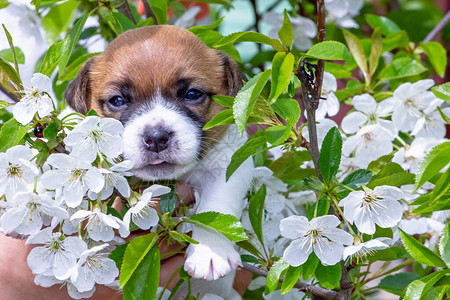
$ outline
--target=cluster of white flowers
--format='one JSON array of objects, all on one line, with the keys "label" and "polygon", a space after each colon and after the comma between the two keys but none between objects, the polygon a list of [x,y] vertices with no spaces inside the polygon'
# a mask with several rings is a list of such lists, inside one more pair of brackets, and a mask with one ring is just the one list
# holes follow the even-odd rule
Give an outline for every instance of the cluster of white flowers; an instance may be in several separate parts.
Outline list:
[{"label": "cluster of white flowers", "polygon": [[[134,200],[123,220],[111,214],[108,209],[114,201],[114,192],[127,200],[131,194],[131,189],[125,176],[131,176],[130,170],[133,166],[131,161],[117,161],[123,150],[122,132],[124,127],[118,120],[88,116],[66,135],[64,142],[69,153],[52,153],[42,167],[38,168],[34,160],[35,154],[28,144],[15,146],[0,154],[0,229],[3,234],[26,239],[26,244],[36,244],[40,245],[31,250],[27,259],[28,265],[35,276],[35,283],[46,288],[55,284],[66,284],[69,295],[76,299],[87,298],[93,295],[96,284],[115,286],[119,272],[114,261],[107,257],[112,249],[107,246],[125,243],[123,239],[130,234],[131,219],[137,227],[146,230],[158,224],[159,218],[154,206],[156,202],[155,197],[170,192],[170,188],[158,185],[154,185],[144,190],[141,201]],[[25,96],[14,106],[13,115],[21,124],[27,124],[35,118],[41,119],[54,111],[53,102],[49,94],[51,83],[49,78],[41,74],[34,74],[32,81],[33,87],[24,91]]]}]

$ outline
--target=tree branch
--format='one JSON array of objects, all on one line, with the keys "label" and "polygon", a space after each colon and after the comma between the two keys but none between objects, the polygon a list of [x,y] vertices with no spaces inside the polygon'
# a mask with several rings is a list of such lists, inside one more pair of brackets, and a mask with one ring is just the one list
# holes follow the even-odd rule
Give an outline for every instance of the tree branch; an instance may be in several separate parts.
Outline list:
[{"label": "tree branch", "polygon": [[135,24],[136,24],[136,20],[135,20],[128,3],[127,0],[125,0],[123,4],[117,8],[118,11],[124,15]]},{"label": "tree branch", "polygon": [[[329,299],[341,299],[339,293],[335,291],[325,289],[317,286],[313,286],[302,282],[298,282],[293,286],[298,289],[302,292],[311,294]],[[267,277],[268,273],[268,271],[257,267],[252,265],[245,262],[243,262],[243,268],[251,272],[261,276]],[[281,278],[280,277],[280,282],[283,282],[284,278],[285,277]]]},{"label": "tree branch", "polygon": [[2,92],[12,100],[15,102],[19,102],[20,99],[19,98],[16,94],[12,92],[7,89],[1,84],[0,85],[0,91]]},{"label": "tree branch", "polygon": [[434,40],[437,35],[450,21],[450,11],[448,11],[441,21],[436,25],[433,29],[426,37],[423,41],[423,43],[426,43],[430,41]]}]

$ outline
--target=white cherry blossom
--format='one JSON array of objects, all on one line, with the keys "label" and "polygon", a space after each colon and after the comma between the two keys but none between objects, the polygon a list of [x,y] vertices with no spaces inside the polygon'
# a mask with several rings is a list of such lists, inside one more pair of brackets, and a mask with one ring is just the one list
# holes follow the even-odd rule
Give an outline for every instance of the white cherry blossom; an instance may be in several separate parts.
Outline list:
[{"label": "white cherry blossom", "polygon": [[[422,111],[422,115],[417,121],[411,133],[414,137],[433,138],[440,139],[445,137],[446,133],[446,124],[441,115],[437,109],[444,101],[439,99],[435,99]],[[445,107],[447,108],[442,108],[442,112],[446,115],[450,116],[450,107]]]},{"label": "white cherry blossom", "polygon": [[310,222],[305,216],[291,216],[280,221],[280,228],[282,236],[293,240],[285,250],[283,255],[283,259],[292,266],[299,266],[305,262],[313,250],[323,265],[333,265],[337,263],[341,260],[344,249],[344,245],[348,245],[353,243],[353,236],[343,230],[336,228],[340,223],[337,217],[329,215],[313,218]]},{"label": "white cherry blossom", "polygon": [[119,271],[114,261],[108,257],[108,253],[100,252],[109,245],[107,243],[102,245],[96,246],[83,252],[72,273],[70,279],[79,292],[84,292],[92,290],[96,283],[101,284],[111,284],[119,274]]},{"label": "white cherry blossom", "polygon": [[87,249],[86,243],[78,237],[67,237],[58,232],[52,233],[52,228],[48,227],[27,239],[26,244],[45,244],[44,246],[32,248],[27,258],[28,265],[34,274],[41,274],[47,276],[53,276],[60,280],[64,280],[70,277],[72,269],[76,264],[78,259],[83,251]]},{"label": "white cherry blossom", "polygon": [[108,157],[114,158],[120,155],[123,151],[123,142],[121,135],[124,129],[123,125],[117,120],[109,118],[100,118],[96,116],[88,116],[70,132],[64,140],[66,145],[72,148],[71,153],[82,157],[92,163],[96,158],[99,151]]},{"label": "white cherry blossom", "polygon": [[7,233],[14,231],[20,234],[34,234],[40,231],[43,225],[50,225],[50,221],[54,217],[59,221],[68,218],[68,213],[63,208],[59,207],[58,203],[49,196],[45,194],[38,195],[31,192],[24,192],[20,193],[17,193],[13,199],[7,202],[9,207],[6,212],[0,218],[1,226],[5,231]]},{"label": "white cherry blossom", "polygon": [[405,171],[409,171],[413,173],[417,172],[420,164],[425,155],[429,150],[440,142],[439,140],[431,138],[416,138],[412,141],[411,145],[406,145],[398,149],[398,150],[394,155],[392,161],[402,166]]},{"label": "white cherry blossom", "polygon": [[[317,29],[315,23],[311,20],[307,18],[300,16],[290,17],[289,18],[292,25],[293,33],[294,38],[293,41],[294,46],[299,50],[308,50],[313,44],[311,40],[313,38],[317,35]],[[273,26],[268,35],[270,38],[278,39],[278,33],[283,23],[284,15],[274,12],[269,12],[264,14],[262,20],[267,23]]]},{"label": "white cherry blossom", "polygon": [[388,116],[392,113],[390,105],[383,101],[377,104],[375,100],[371,95],[367,94],[362,94],[354,97],[352,101],[355,111],[348,114],[343,118],[341,126],[343,131],[348,134],[355,133],[364,126],[372,124],[376,124],[380,125],[389,130],[394,134],[396,134],[394,125],[392,121],[383,119]]},{"label": "white cherry blossom", "polygon": [[13,110],[13,114],[15,119],[21,124],[25,125],[31,122],[37,112],[40,119],[50,114],[54,109],[54,105],[53,101],[49,95],[52,90],[52,84],[50,78],[43,74],[39,73],[35,73],[31,80],[32,87],[22,91],[25,94],[22,98],[18,103],[14,105]]},{"label": "white cherry blossom", "polygon": [[26,187],[34,182],[34,178],[38,175],[38,171],[34,164],[30,160],[33,154],[32,150],[25,146],[18,145],[8,149],[5,153],[0,153],[0,196],[5,195],[7,199],[12,199],[17,192],[22,192],[28,189]]},{"label": "white cherry blossom", "polygon": [[339,27],[346,28],[359,28],[359,26],[352,18],[358,15],[360,10],[364,4],[363,0],[325,0],[325,7],[328,13],[327,16],[327,22],[335,22]]},{"label": "white cherry blossom", "polygon": [[123,219],[124,224],[129,227],[131,219],[135,225],[144,230],[147,230],[154,226],[158,224],[159,219],[158,214],[154,208],[154,207],[158,202],[158,200],[151,199],[168,193],[172,190],[165,186],[157,185],[153,185],[148,188],[144,190],[141,199],[132,207],[127,211]]},{"label": "white cherry blossom", "polygon": [[343,260],[345,261],[349,260],[350,262],[354,257],[358,263],[363,260],[367,259],[367,256],[371,255],[378,250],[385,249],[389,247],[390,243],[388,238],[378,238],[356,245],[352,245],[345,247],[343,254]]},{"label": "white cherry blossom", "polygon": [[117,229],[121,237],[127,237],[129,233],[128,227],[124,225],[123,221],[118,218],[114,216],[103,213],[97,208],[92,211],[80,210],[73,214],[70,220],[78,220],[82,221],[87,220],[86,228],[89,238],[95,241],[102,241],[107,242],[113,240],[114,236],[114,229]]},{"label": "white cherry blossom", "polygon": [[356,191],[352,192],[346,197],[339,202],[339,206],[344,206],[344,216],[347,221],[353,224],[354,223],[360,232],[368,234],[375,234],[375,224],[383,228],[388,228],[396,226],[401,219],[403,212],[401,204],[397,201],[403,198],[403,193],[399,188],[390,186],[378,186],[372,191]]},{"label": "white cherry blossom", "polygon": [[394,137],[390,131],[379,125],[367,125],[359,130],[354,136],[350,136],[343,144],[342,151],[343,155],[349,157],[354,151],[355,163],[361,168],[365,168],[372,161],[393,151],[392,141]]},{"label": "white cherry blossom", "polygon": [[41,178],[42,185],[49,190],[55,190],[61,188],[61,197],[69,207],[76,207],[80,205],[84,196],[88,190],[98,193],[102,190],[105,182],[104,177],[97,168],[94,167],[87,161],[77,156],[58,153],[49,156],[46,162],[54,168],[44,173]]},{"label": "white cherry blossom", "polygon": [[40,274],[39,274],[35,276],[34,283],[45,288],[48,288],[56,284],[66,285],[67,287],[67,291],[69,295],[72,299],[83,299],[92,297],[95,291],[95,285],[90,291],[80,292],[77,289],[71,282],[70,280],[59,280],[57,279],[53,276],[47,276]]},{"label": "white cherry blossom", "polygon": [[334,93],[337,89],[337,82],[336,78],[332,74],[328,72],[324,72],[323,83],[321,93],[321,97],[326,98],[320,100],[318,108],[316,111],[316,120],[323,120],[326,115],[331,116],[335,116],[339,112],[340,106],[339,100],[337,98]]},{"label": "white cherry blossom", "polygon": [[409,132],[413,130],[418,120],[422,117],[423,111],[436,98],[432,92],[427,90],[434,85],[434,81],[430,79],[422,80],[413,83],[408,82],[400,85],[394,92],[393,97],[384,100],[385,104],[385,108],[393,111],[392,120],[397,129],[403,132]]},{"label": "white cherry blossom", "polygon": [[[127,180],[124,175],[130,176],[131,175],[129,171],[133,167],[134,163],[130,160],[126,160],[112,166],[109,170],[105,169],[98,169],[103,175],[105,180],[105,184],[103,188],[100,192],[102,201],[110,197],[115,189],[124,197],[126,198],[130,197],[131,190]],[[98,194],[91,191],[89,193],[89,197],[92,201],[98,198]]]}]

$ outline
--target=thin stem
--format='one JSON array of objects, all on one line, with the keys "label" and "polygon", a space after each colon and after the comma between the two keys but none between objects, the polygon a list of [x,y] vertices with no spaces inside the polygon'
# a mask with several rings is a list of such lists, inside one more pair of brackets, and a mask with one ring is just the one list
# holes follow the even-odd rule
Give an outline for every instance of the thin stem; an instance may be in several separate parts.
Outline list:
[{"label": "thin stem", "polygon": [[[309,293],[314,295],[323,297],[329,299],[340,299],[340,295],[336,291],[328,290],[317,286],[313,286],[299,281],[293,286],[296,288],[305,293]],[[255,274],[262,276],[267,277],[268,273],[268,271],[257,267],[252,265],[245,262],[243,262],[243,268]],[[284,277],[278,281],[283,282],[284,278]]]},{"label": "thin stem", "polygon": [[149,4],[147,0],[143,0],[142,3],[143,1],[145,15],[147,19],[151,17],[154,21],[154,25],[158,25],[158,22],[154,13]]},{"label": "thin stem", "polygon": [[426,43],[430,41],[434,40],[437,35],[450,21],[450,11],[448,11],[441,21],[433,28],[431,32],[427,35],[423,41],[423,43]]},{"label": "thin stem", "polygon": [[[334,205],[340,214],[342,216],[343,216],[343,212],[341,208],[340,208],[336,199],[335,198],[335,197],[328,195],[331,200],[332,200]],[[357,235],[353,230],[351,226],[351,224],[349,224],[347,220],[344,217],[342,218],[346,224],[348,229],[353,236],[356,237],[357,237]],[[359,240],[359,237],[358,238]]]}]

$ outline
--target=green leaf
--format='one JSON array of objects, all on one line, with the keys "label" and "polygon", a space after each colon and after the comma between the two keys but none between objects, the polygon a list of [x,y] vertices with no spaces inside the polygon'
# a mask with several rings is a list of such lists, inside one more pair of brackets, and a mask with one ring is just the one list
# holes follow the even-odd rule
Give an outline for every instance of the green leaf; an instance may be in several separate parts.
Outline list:
[{"label": "green leaf", "polygon": [[[300,166],[306,161],[310,161],[311,157],[308,151],[300,151],[290,152],[290,151],[283,154],[283,156],[278,159],[270,164],[269,167],[274,173],[274,176],[283,180],[297,180],[301,179],[310,175],[310,173],[304,169],[300,169]],[[315,171],[312,172],[315,174]]]},{"label": "green leaf", "polygon": [[248,32],[236,32],[224,37],[217,42],[212,46],[215,48],[220,48],[229,44],[241,42],[251,42],[270,45],[276,49],[274,50],[280,51],[284,51],[280,41],[271,38],[263,34],[255,32]]},{"label": "green leaf", "polygon": [[[386,175],[382,174],[372,178],[372,181],[366,186],[373,189],[374,187],[384,185],[395,186],[399,186],[408,184],[412,184],[414,181],[414,174],[409,173],[405,172],[403,169],[397,172],[393,172]],[[393,164],[395,163],[391,163],[389,164]]]},{"label": "green leaf", "polygon": [[445,269],[430,274],[426,276],[416,280],[412,282],[407,286],[405,295],[403,299],[408,300],[420,300],[423,294],[427,292],[431,287],[445,275],[448,273],[449,269]]},{"label": "green leaf", "polygon": [[325,41],[315,44],[309,49],[305,55],[316,59],[327,60],[347,60],[351,58],[351,56],[346,46],[340,42],[334,41]]},{"label": "green leaf", "polygon": [[42,18],[42,24],[44,28],[49,44],[55,42],[62,32],[66,31],[71,23],[77,6],[79,1],[67,1],[51,7],[49,12]]},{"label": "green leaf", "polygon": [[14,92],[18,90],[23,90],[22,82],[19,74],[7,61],[0,57],[0,84],[4,86],[7,89],[12,92]]},{"label": "green leaf", "polygon": [[44,138],[49,139],[47,140],[51,140],[55,138],[56,138],[57,135],[59,130],[59,126],[56,122],[52,122],[43,130],[43,134]]},{"label": "green leaf", "polygon": [[259,250],[248,240],[243,240],[245,241],[236,242],[236,245],[254,255],[258,257],[261,257],[261,254]]},{"label": "green leaf", "polygon": [[[160,255],[158,247],[155,244],[146,254],[137,266],[134,272],[123,288],[123,300],[146,299],[155,299],[159,284],[160,266]],[[128,245],[127,252],[129,247]]]},{"label": "green leaf", "polygon": [[199,244],[200,243],[193,239],[189,236],[185,234],[177,232],[178,231],[169,231],[169,233],[170,237],[174,239],[180,243],[184,245],[186,245],[186,243],[197,244]]},{"label": "green leaf", "polygon": [[292,77],[292,73],[294,66],[295,57],[292,53],[278,52],[274,57],[272,63],[272,77],[271,90],[269,98],[269,103],[273,103],[283,92],[287,88]]},{"label": "green leaf", "polygon": [[248,209],[250,222],[254,231],[262,245],[264,245],[263,232],[262,225],[262,221],[264,210],[264,206],[266,194],[266,186],[262,185],[256,193],[252,196],[250,200]]},{"label": "green leaf", "polygon": [[62,58],[68,50],[70,45],[70,39],[68,35],[63,41],[56,43],[51,46],[46,53],[39,72],[50,77],[55,69],[58,65]]},{"label": "green leaf", "polygon": [[233,105],[233,112],[235,121],[241,134],[244,132],[246,123],[249,117],[251,112],[255,105],[257,100],[269,78],[272,70],[266,70],[265,72],[259,73],[249,80],[244,86],[238,93],[235,98]]},{"label": "green leaf", "polygon": [[297,123],[300,117],[301,112],[300,109],[299,103],[295,99],[289,98],[279,98],[272,106],[275,112],[285,120],[287,125],[291,126],[295,126]]},{"label": "green leaf", "polygon": [[127,17],[121,13],[119,12],[113,12],[113,15],[117,22],[121,27],[122,28],[122,32],[136,28],[136,25]]},{"label": "green leaf", "polygon": [[441,256],[441,257],[446,264],[449,269],[450,267],[450,223],[448,223],[443,230],[440,239],[439,245],[439,249]]},{"label": "green leaf", "polygon": [[431,88],[431,90],[435,96],[439,98],[448,102],[450,102],[450,82],[448,82],[441,85],[437,86]]},{"label": "green leaf", "polygon": [[385,36],[387,36],[401,31],[401,30],[396,23],[386,17],[382,16],[379,16],[371,14],[365,14],[364,17],[366,21],[369,25],[371,27],[374,29],[379,28],[381,33]]},{"label": "green leaf", "polygon": [[[127,284],[139,267],[145,258],[152,248],[156,243],[158,236],[156,233],[151,233],[146,235],[135,238],[129,243],[124,255],[121,269],[119,283],[120,283],[119,287],[122,288]],[[148,264],[145,268],[149,269]]]},{"label": "green leaf", "polygon": [[0,9],[2,9],[8,6],[9,5],[9,1],[7,0],[0,0]]},{"label": "green leaf", "polygon": [[259,148],[266,146],[266,134],[263,130],[252,135],[247,142],[232,155],[231,161],[227,169],[226,174],[226,178],[227,182],[231,176],[239,167],[243,163],[251,156],[256,153]]},{"label": "green leaf", "polygon": [[439,256],[412,237],[407,234],[402,230],[398,227],[399,234],[402,242],[404,246],[410,255],[418,262],[429,266],[436,267],[446,267],[446,265]]},{"label": "green leaf", "polygon": [[120,270],[121,268],[126,249],[128,245],[128,243],[120,245],[113,250],[108,257],[113,260],[116,264],[117,268]]},{"label": "green leaf", "polygon": [[190,27],[188,30],[193,33],[197,35],[198,34],[205,31],[214,30],[222,23],[225,17],[221,17],[215,21],[210,25],[202,25]]},{"label": "green leaf", "polygon": [[14,104],[12,103],[11,103],[4,101],[0,100],[0,109],[2,109],[10,106]]},{"label": "green leaf", "polygon": [[[328,199],[321,198],[319,200],[318,198],[319,203],[317,205],[317,216],[322,216],[328,214],[328,213],[330,206],[330,201],[326,200]],[[309,220],[310,220],[314,217],[315,205],[314,203],[314,206],[310,208],[307,214],[308,221]]]},{"label": "green leaf", "polygon": [[369,71],[371,76],[374,74],[377,68],[382,52],[382,39],[381,34],[379,29],[375,29],[372,35],[372,44],[371,51],[369,59]]},{"label": "green leaf", "polygon": [[416,177],[415,189],[417,189],[434,176],[447,165],[450,160],[450,141],[447,141],[436,146],[426,155],[421,163],[418,171]]},{"label": "green leaf", "polygon": [[32,126],[31,124],[26,125],[22,125],[17,121],[13,117],[11,119],[4,123],[1,128],[0,135],[0,152],[4,152],[8,149],[14,146],[19,145],[22,140],[28,131]]},{"label": "green leaf", "polygon": [[337,127],[332,127],[328,132],[323,141],[320,153],[319,164],[319,168],[324,180],[327,182],[331,182],[337,173],[340,164],[342,147],[342,140],[341,135]]},{"label": "green leaf", "polygon": [[101,53],[99,52],[95,53],[89,53],[82,55],[70,63],[62,72],[62,74],[60,70],[60,74],[58,79],[61,81],[67,81],[72,79],[75,78],[79,70],[84,64],[87,60]]},{"label": "green leaf", "polygon": [[359,169],[346,176],[341,183],[353,189],[358,189],[364,185],[366,185],[371,180],[372,176],[372,172],[368,170],[364,169]]},{"label": "green leaf", "polygon": [[414,59],[407,57],[403,57],[394,60],[388,65],[383,69],[381,71],[379,76],[381,81],[397,79],[412,76],[418,75],[428,70]]},{"label": "green leaf", "polygon": [[341,264],[337,262],[337,264],[330,266],[324,266],[321,264],[318,265],[315,272],[315,276],[319,281],[320,283],[324,288],[331,289],[338,287],[339,285],[340,280],[342,272]]},{"label": "green leaf", "polygon": [[356,36],[348,31],[344,30],[343,31],[344,37],[351,52],[358,66],[361,70],[367,82],[369,79],[369,73],[367,63],[367,61],[362,43],[361,42]]},{"label": "green leaf", "polygon": [[217,95],[213,95],[212,98],[214,101],[223,106],[229,108],[233,107],[233,104],[235,100],[235,98],[230,96]]},{"label": "green leaf", "polygon": [[[233,8],[233,6],[230,0],[197,0],[194,2],[202,2],[207,3],[220,4],[226,6],[228,8]],[[186,0],[181,0],[184,1],[188,1]]]},{"label": "green leaf", "polygon": [[251,255],[246,254],[242,254],[241,256],[241,260],[244,262],[254,263],[258,263],[259,262],[258,258],[255,257]]},{"label": "green leaf", "polygon": [[303,269],[302,276],[303,280],[307,280],[312,276],[313,276],[317,267],[319,263],[319,260],[313,251],[309,256],[306,262],[302,265]]},{"label": "green leaf", "polygon": [[64,71],[80,36],[84,26],[89,15],[85,14],[74,24],[73,28],[69,31],[68,35],[70,40],[68,46],[67,50],[64,53],[59,62],[59,78],[61,78],[61,75]]},{"label": "green leaf", "polygon": [[413,273],[406,272],[402,272],[396,274],[387,276],[382,279],[378,285],[378,289],[379,288],[390,293],[395,294],[400,296],[405,288],[412,282],[420,278],[420,275]]},{"label": "green leaf", "polygon": [[432,192],[431,199],[433,199],[433,201],[436,201],[440,199],[444,194],[450,190],[450,168],[448,168],[440,177],[435,186]]},{"label": "green leaf", "polygon": [[289,266],[288,262],[287,264],[281,257],[281,259],[274,263],[270,269],[267,276],[265,289],[264,294],[267,295],[275,291],[278,285],[280,277],[286,272],[286,270]]},{"label": "green leaf", "polygon": [[284,17],[283,24],[281,28],[278,32],[278,35],[283,44],[288,48],[290,48],[292,44],[293,40],[293,31],[288,14],[286,8],[284,11]]},{"label": "green leaf", "polygon": [[[14,63],[14,55],[12,50],[10,49],[5,49],[1,51],[0,52],[0,57],[6,60],[6,61]],[[14,50],[16,54],[17,58],[17,62],[20,64],[24,64],[25,62],[25,57],[23,52],[20,48],[16,47],[14,47]]]},{"label": "green leaf", "polygon": [[162,213],[164,214],[168,212],[172,213],[174,211],[176,204],[176,194],[175,190],[172,185],[171,189],[172,188],[170,192],[166,194],[161,195],[160,206]]},{"label": "green leaf", "polygon": [[343,65],[332,62],[326,61],[325,64],[325,71],[330,73],[334,75],[337,79],[349,78],[352,77],[352,73]]},{"label": "green leaf", "polygon": [[[15,66],[15,70],[19,73],[18,60],[16,52],[16,48],[14,46],[13,40],[10,34],[6,28],[4,24],[2,24],[4,31],[7,37],[8,42],[10,46],[10,50],[12,54],[13,58],[13,61]],[[22,52],[23,60],[24,62],[24,57]]]},{"label": "green leaf", "polygon": [[97,116],[97,117],[99,116],[97,112],[93,109],[91,109],[86,115],[86,117],[91,116]]},{"label": "green leaf", "polygon": [[373,176],[377,175],[390,163],[394,156],[394,153],[390,153],[390,154],[382,156],[379,158],[369,163],[368,167],[367,169],[372,172]]},{"label": "green leaf", "polygon": [[234,124],[235,122],[234,118],[233,111],[232,109],[228,109],[218,113],[218,114],[214,116],[214,118],[204,125],[203,130],[207,130],[220,125]]},{"label": "green leaf", "polygon": [[167,0],[147,0],[147,1],[151,8],[156,18],[158,24],[160,25],[164,24],[168,24],[167,13],[168,7]]},{"label": "green leaf", "polygon": [[302,265],[295,267],[290,265],[285,276],[282,283],[281,290],[281,295],[283,295],[289,292],[294,286],[302,274]]},{"label": "green leaf", "polygon": [[442,44],[435,41],[430,41],[420,46],[424,51],[430,61],[431,64],[435,70],[438,75],[442,78],[444,77],[446,69],[447,63],[447,58],[446,51],[442,45]]},{"label": "green leaf", "polygon": [[395,33],[392,34],[383,39],[383,48],[382,53],[393,50],[393,49],[398,48],[408,48],[409,46],[409,38],[406,32],[407,31],[402,30],[402,31]]},{"label": "green leaf", "polygon": [[411,257],[407,251],[404,248],[400,247],[390,247],[390,248],[379,250],[367,257],[369,261],[373,262],[378,261],[390,261],[400,259],[410,258]]},{"label": "green leaf", "polygon": [[190,218],[184,218],[183,220],[189,223],[197,225],[203,228],[212,229],[220,233],[230,240],[234,242],[242,241],[248,239],[239,220],[235,216],[211,211],[212,212],[207,212],[196,214]]}]

